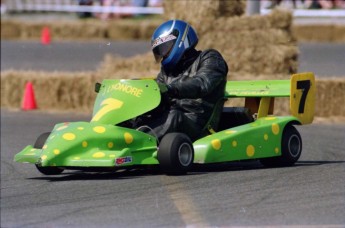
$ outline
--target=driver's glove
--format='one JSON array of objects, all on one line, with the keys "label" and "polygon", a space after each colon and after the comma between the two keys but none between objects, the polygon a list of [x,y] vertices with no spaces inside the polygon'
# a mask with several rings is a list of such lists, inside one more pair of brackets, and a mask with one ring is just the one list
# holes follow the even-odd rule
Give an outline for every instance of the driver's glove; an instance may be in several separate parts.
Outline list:
[{"label": "driver's glove", "polygon": [[158,81],[158,84],[161,94],[168,95],[170,97],[176,97],[177,95],[177,91],[174,89],[173,88],[171,85],[163,84],[165,83],[159,83]]},{"label": "driver's glove", "polygon": [[158,83],[159,88],[161,93],[163,94],[168,92],[169,88],[168,85],[167,85],[163,83]]}]

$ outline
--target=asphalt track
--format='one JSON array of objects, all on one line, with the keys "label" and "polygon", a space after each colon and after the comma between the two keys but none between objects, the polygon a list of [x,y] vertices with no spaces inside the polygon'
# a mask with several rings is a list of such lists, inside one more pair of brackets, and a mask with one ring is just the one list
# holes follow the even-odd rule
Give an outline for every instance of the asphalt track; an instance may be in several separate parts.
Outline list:
[{"label": "asphalt track", "polygon": [[[23,70],[67,71],[92,71],[96,70],[106,54],[125,57],[129,57],[137,54],[141,54],[150,51],[149,41],[126,41],[80,42],[53,42],[48,46],[41,45],[39,41],[1,41],[1,71],[10,69]],[[299,58],[299,72],[313,71],[317,77],[341,76],[345,76],[345,66],[344,62],[345,56],[345,44],[315,43],[301,43],[299,46],[300,53]]]},{"label": "asphalt track", "polygon": [[56,176],[44,176],[38,173],[33,165],[13,163],[13,156],[28,144],[32,144],[40,133],[50,131],[57,122],[89,120],[89,116],[70,113],[56,114],[36,111],[30,112],[20,112],[1,109],[1,227],[209,227],[232,226],[256,226],[309,225],[313,227],[345,227],[345,188],[344,184],[345,168],[344,138],[345,132],[345,125],[326,125],[316,124],[298,127],[303,139],[303,154],[295,167],[265,169],[256,161],[213,166],[196,167],[188,176],[166,176],[158,171],[135,170],[113,173],[83,173],[76,171],[68,171]]},{"label": "asphalt track", "polygon": [[1,41],[1,71],[10,69],[21,70],[58,71],[95,71],[104,58],[107,53],[115,56],[128,57],[147,52],[150,50],[150,45],[148,41],[118,41],[114,42],[110,41],[94,42],[53,42],[49,45],[44,46],[40,42],[34,41]]},{"label": "asphalt track", "polygon": [[[47,177],[38,173],[33,165],[14,163],[13,156],[28,144],[32,144],[38,135],[51,130],[55,123],[70,121],[90,120],[90,116],[72,113],[49,113],[41,111],[21,112],[13,110],[1,109],[1,227],[208,227],[231,226],[299,226],[307,225],[314,227],[345,227],[345,139],[345,125],[314,124],[298,127],[303,139],[303,153],[295,167],[268,169],[264,168],[256,161],[213,166],[196,167],[188,176],[166,176],[158,171],[133,170],[114,173],[83,173],[76,171],[66,171],[62,175]],[[126,46],[122,43],[87,44],[63,43],[44,47],[34,42],[15,42],[1,41],[1,70],[12,68],[17,69],[36,69],[38,63],[38,69],[53,71],[57,69],[67,71],[94,70],[105,52],[132,55],[147,51],[140,43],[142,50],[132,44]],[[310,51],[301,53],[300,63],[307,69],[327,69],[328,75],[343,76],[342,52],[344,45],[316,44],[307,44],[302,47]],[[332,57],[325,66],[318,66],[327,53]],[[49,55],[43,57],[39,49],[52,51]],[[117,46],[117,51],[107,49]],[[133,54],[128,54],[133,47]],[[7,45],[12,45],[9,50]],[[314,58],[320,58],[317,62]]]}]

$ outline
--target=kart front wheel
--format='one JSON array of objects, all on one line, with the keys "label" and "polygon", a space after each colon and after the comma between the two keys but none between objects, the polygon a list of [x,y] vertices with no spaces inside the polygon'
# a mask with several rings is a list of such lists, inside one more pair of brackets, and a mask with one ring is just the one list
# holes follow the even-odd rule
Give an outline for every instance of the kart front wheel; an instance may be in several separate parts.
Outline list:
[{"label": "kart front wheel", "polygon": [[282,137],[282,145],[281,143],[282,151],[282,155],[278,157],[276,157],[260,159],[260,161],[264,166],[269,167],[276,167],[291,166],[295,164],[301,155],[302,149],[302,141],[301,137],[299,133],[295,127],[291,125],[287,125],[284,129]]},{"label": "kart front wheel", "polygon": [[[42,167],[36,164],[37,165],[35,165],[39,172],[46,175],[56,175],[61,174],[64,170],[60,168],[56,167]],[[42,134],[37,138],[37,139],[34,145],[34,148],[38,149],[42,149],[45,143],[51,132],[47,132]]]},{"label": "kart front wheel", "polygon": [[184,174],[189,171],[192,167],[194,158],[194,151],[192,143],[188,136],[182,133],[169,133],[163,137],[159,145],[158,154],[158,160],[162,171],[169,175],[179,175]]}]

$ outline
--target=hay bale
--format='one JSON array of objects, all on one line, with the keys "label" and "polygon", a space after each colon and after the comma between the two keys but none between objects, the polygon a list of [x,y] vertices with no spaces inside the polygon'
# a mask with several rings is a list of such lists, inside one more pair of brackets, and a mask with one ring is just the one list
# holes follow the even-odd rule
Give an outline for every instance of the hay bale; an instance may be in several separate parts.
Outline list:
[{"label": "hay bale", "polygon": [[[291,13],[284,11],[276,11],[271,14],[263,16],[258,15],[252,16],[220,17],[208,23],[209,18],[205,19],[204,30],[207,26],[208,30],[197,31],[200,38],[197,49],[201,49],[214,48],[220,51],[229,65],[230,73],[235,73],[251,75],[254,78],[261,74],[266,74],[273,79],[275,75],[280,75],[285,74],[285,78],[288,78],[290,74],[297,72],[298,62],[298,48],[295,38],[291,35],[290,27],[292,20]],[[121,60],[117,58],[107,57],[101,66],[100,70],[104,75],[119,74],[119,71],[127,77],[132,77],[129,75],[136,71],[135,68],[140,69],[143,75],[152,75],[155,70],[160,70],[153,63],[152,55],[146,54],[129,60]],[[196,4],[195,1],[184,1],[172,2],[168,1],[168,4],[181,6]],[[211,4],[208,0],[201,4]],[[127,69],[128,72],[122,72],[121,69]],[[213,12],[209,9],[208,13]]]},{"label": "hay bale", "polygon": [[163,21],[155,19],[156,20],[140,21],[134,20],[102,21],[91,20],[54,22],[37,22],[10,20],[1,20],[1,39],[39,39],[43,28],[46,27],[50,28],[51,35],[54,40],[79,40],[102,39],[124,40],[133,39],[150,39],[154,29]]},{"label": "hay bale", "polygon": [[9,21],[5,23],[4,24],[2,19],[1,22],[1,39],[14,39],[19,37],[21,32],[21,28],[19,24],[15,22],[11,21]]},{"label": "hay bale", "polygon": [[135,24],[128,22],[124,23],[120,23],[112,22],[114,23],[109,23],[108,28],[108,37],[113,40],[116,39],[137,39],[139,36],[139,24]]},{"label": "hay bale", "polygon": [[55,72],[53,73],[41,72],[6,71],[2,72],[1,79],[1,105],[6,107],[17,108],[21,107],[21,103],[24,91],[25,85],[28,81],[33,83],[36,100],[39,109],[46,110],[69,110],[88,111],[92,110],[93,103],[95,98],[94,88],[94,84],[97,79],[96,75],[93,73],[73,73]]},{"label": "hay bale", "polygon": [[254,76],[261,74],[267,74],[272,76],[276,74],[285,74],[287,78],[291,74],[297,72],[298,62],[297,63],[298,53],[298,48],[297,43],[290,30],[290,26],[292,22],[292,17],[290,12],[274,10],[271,14],[263,16],[258,15],[227,18],[223,17],[216,19],[209,30],[201,35],[198,47],[202,49],[211,48],[217,49],[221,52],[228,64],[231,72],[240,72],[243,74],[250,74]]},{"label": "hay bale", "polygon": [[[91,112],[96,95],[94,91],[94,85],[96,81],[100,82],[105,78],[134,78],[138,75],[142,76],[141,71],[133,69],[126,71],[127,66],[131,66],[128,60],[118,60],[119,73],[110,75],[101,75],[89,72],[79,73],[73,73],[53,72],[55,73],[39,72],[6,71],[1,74],[1,107],[20,108],[25,85],[28,81],[32,82],[34,86],[38,107],[42,110],[76,110],[80,111]],[[334,79],[317,79],[315,84],[317,85],[315,115],[317,117],[345,117],[345,108],[342,104],[345,99],[345,78],[336,78]],[[289,115],[289,99],[285,98],[276,98],[274,115]],[[244,100],[242,99],[230,99],[226,106],[244,106]],[[234,79],[243,80],[252,79],[252,75],[232,75]],[[267,79],[267,75],[260,75],[258,80]],[[145,68],[144,60],[143,63],[141,70]],[[156,75],[146,75],[151,77]],[[278,76],[283,78],[283,75]]]},{"label": "hay bale", "polygon": [[192,24],[195,29],[199,32],[202,31],[204,26],[208,26],[211,24],[209,22],[214,20],[220,17],[229,17],[243,14],[245,7],[245,0],[234,0],[230,1],[224,0],[205,0],[201,1],[197,0],[181,0],[177,1],[173,0],[166,0],[163,2],[164,12],[165,12],[164,17],[166,20],[175,19],[179,19],[187,21]]},{"label": "hay bale", "polygon": [[316,83],[317,87],[316,98],[316,112],[319,116],[323,117],[338,116],[345,116],[345,109],[344,105],[345,97],[345,79],[340,77],[339,78],[325,79],[319,79]]},{"label": "hay bale", "polygon": [[306,25],[295,25],[292,27],[292,31],[295,37],[300,41],[324,42],[331,42],[344,43],[345,41],[345,26],[340,24],[330,24],[318,25],[312,24],[308,24]]},{"label": "hay bale", "polygon": [[108,22],[107,26],[108,38],[112,40],[121,39],[127,39],[125,40],[134,39],[150,39],[156,27],[157,27],[163,22],[160,20],[155,20],[149,21],[141,20],[143,21],[133,20],[126,20],[122,21],[112,21]]},{"label": "hay bale", "polygon": [[160,68],[160,64],[155,63],[153,55],[150,51],[148,53],[141,55],[136,56],[129,58],[125,58],[115,57],[111,55],[106,55],[97,72],[98,75],[103,78],[131,78],[156,77],[158,72]]}]

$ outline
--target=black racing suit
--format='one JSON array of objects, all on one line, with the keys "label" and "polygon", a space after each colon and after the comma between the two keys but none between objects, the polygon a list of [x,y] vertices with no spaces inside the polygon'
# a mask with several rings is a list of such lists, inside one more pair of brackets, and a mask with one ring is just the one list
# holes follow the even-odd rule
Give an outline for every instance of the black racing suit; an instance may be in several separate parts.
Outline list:
[{"label": "black racing suit", "polygon": [[[166,134],[172,132],[181,132],[187,134],[193,141],[205,134],[204,128],[210,117],[218,101],[224,98],[224,96],[228,67],[224,59],[218,51],[211,49],[203,51],[197,51],[194,49],[189,49],[172,72],[166,72],[163,67],[157,77],[156,82],[168,85],[168,92],[162,95],[163,108],[158,109],[159,111],[154,114],[150,121],[146,122],[146,125],[153,129],[155,135],[160,139]],[[212,117],[219,120],[219,115]]]}]

